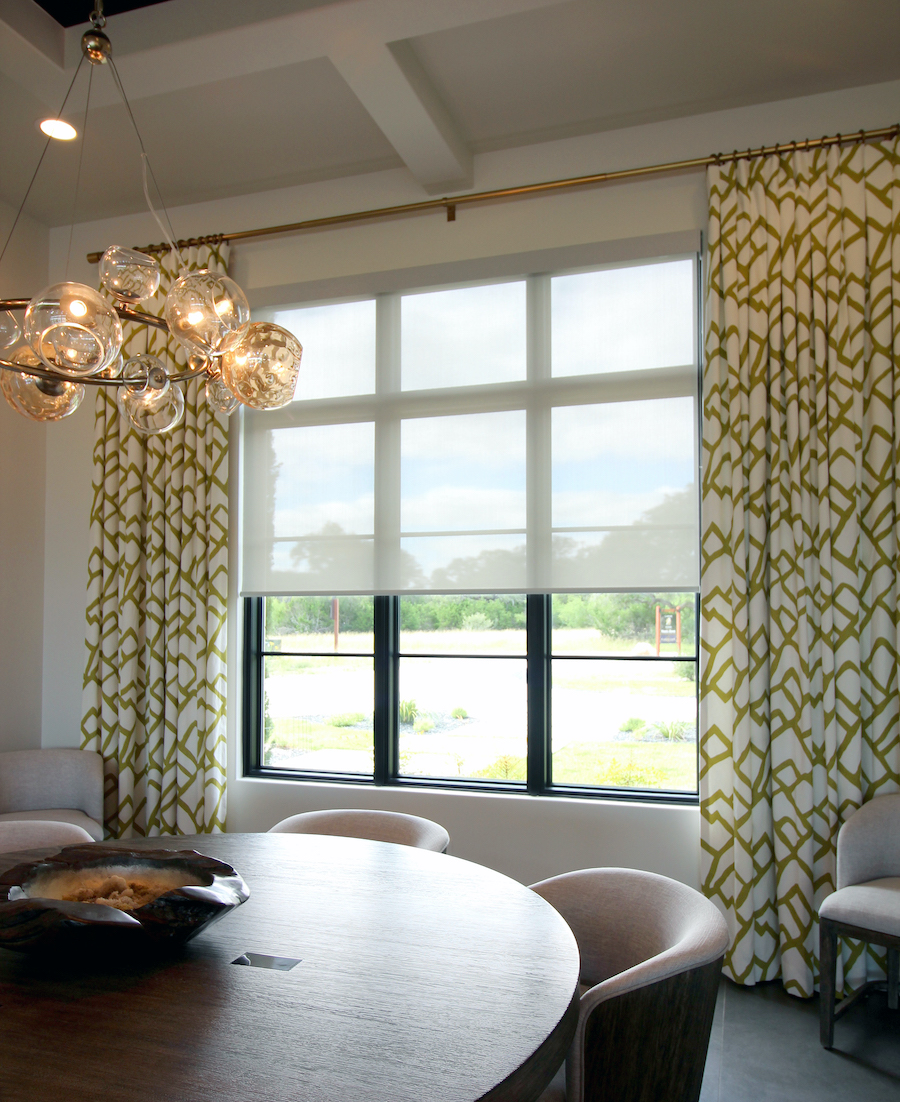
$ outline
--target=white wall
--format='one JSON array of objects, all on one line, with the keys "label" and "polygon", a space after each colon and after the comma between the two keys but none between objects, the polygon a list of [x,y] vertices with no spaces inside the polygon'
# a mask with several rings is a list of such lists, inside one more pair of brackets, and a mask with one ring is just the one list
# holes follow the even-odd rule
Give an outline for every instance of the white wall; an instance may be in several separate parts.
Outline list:
[{"label": "white wall", "polygon": [[[42,646],[44,603],[44,540],[45,442],[52,427],[30,421],[19,415],[0,397],[0,702],[0,750],[36,748],[41,745]],[[29,297],[47,284],[48,230],[28,217],[22,218],[0,267],[0,297]],[[5,241],[12,224],[15,211],[0,203],[0,244]]]},{"label": "white wall", "polygon": [[450,832],[450,853],[490,866],[526,884],[572,869],[599,866],[635,867],[662,873],[699,887],[698,809],[694,806],[657,805],[607,801],[453,792],[442,790],[391,789],[331,784],[305,784],[249,778],[229,782],[229,830],[262,831],[294,812],[334,807],[374,808],[423,815],[441,823]]},{"label": "white wall", "polygon": [[[448,826],[453,853],[489,864],[526,882],[567,869],[596,864],[625,864],[667,873],[694,885],[699,881],[699,812],[689,807],[311,785],[242,778],[239,758],[240,666],[236,563],[233,557],[231,637],[229,643],[229,830],[260,830],[295,811],[342,804],[407,810],[431,816]],[[244,243],[234,248],[233,273],[257,306],[290,301],[309,283],[330,280],[335,294],[365,282],[366,273],[565,245],[706,228],[706,204],[703,172],[682,172],[574,192],[458,210],[457,221],[448,224],[441,213]],[[477,156],[475,191],[704,155],[712,152],[890,125],[900,116],[900,81]],[[47,500],[46,599],[53,612],[44,637],[44,745],[77,745],[91,457],[89,416],[83,410],[48,446]],[[424,196],[403,169],[173,209],[171,218],[180,237],[238,230],[418,200]],[[95,275],[82,257],[111,243],[136,244],[159,239],[149,214],[75,226],[71,277],[92,281]],[[68,247],[68,227],[51,232],[51,275],[58,277]],[[237,527],[230,548],[236,557]]]}]

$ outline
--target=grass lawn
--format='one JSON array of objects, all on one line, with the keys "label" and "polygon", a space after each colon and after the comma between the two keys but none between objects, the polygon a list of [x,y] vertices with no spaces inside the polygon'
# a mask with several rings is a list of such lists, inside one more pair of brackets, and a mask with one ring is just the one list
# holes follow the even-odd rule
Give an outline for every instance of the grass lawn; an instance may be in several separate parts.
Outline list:
[{"label": "grass lawn", "polygon": [[326,723],[291,717],[271,717],[272,730],[266,745],[281,749],[308,752],[326,749],[355,750],[371,750],[373,743],[373,728],[337,726]]},{"label": "grass lawn", "polygon": [[695,693],[694,682],[671,672],[667,664],[660,668],[654,665],[618,662],[582,662],[556,661],[553,666],[553,687],[603,693],[624,690],[652,696],[666,696],[693,697]]},{"label": "grass lawn", "polygon": [[283,674],[306,673],[313,673],[323,669],[360,670],[372,671],[374,660],[370,657],[348,657],[338,654],[333,657],[322,657],[278,655],[270,655],[265,657],[265,671],[267,677]]},{"label": "grass lawn", "polygon": [[694,742],[667,742],[617,741],[572,744],[553,754],[552,765],[552,779],[555,784],[577,784],[622,787],[637,787],[696,792],[696,746]]},{"label": "grass lawn", "polygon": [[[399,648],[402,653],[469,654],[499,654],[522,655],[526,648],[525,627],[517,629],[418,631],[401,630]],[[613,638],[591,629],[554,628],[552,634],[552,651],[554,655],[621,657],[636,655],[655,655],[655,648],[648,642],[637,643],[634,639]],[[266,648],[288,652],[329,654],[354,653],[371,654],[373,649],[373,637],[371,633],[342,632],[339,636],[338,652],[334,651],[334,634],[313,633],[266,637]],[[662,658],[678,658],[678,648],[673,644],[662,644],[660,654]],[[690,657],[693,652],[693,640],[685,637],[681,652],[682,657]]]},{"label": "grass lawn", "polygon": [[[577,739],[553,752],[553,783],[696,792],[696,742],[623,740],[604,737],[587,741],[602,717],[603,736],[611,736],[628,717],[643,717],[648,731],[667,718],[693,728],[695,683],[679,674],[670,649],[662,661],[621,661],[620,656],[635,654],[634,644],[605,638],[593,630],[554,630],[554,649],[570,656],[552,662],[558,729]],[[267,706],[271,704],[266,748],[302,754],[330,751],[372,751],[372,658],[278,653],[265,656]],[[405,660],[401,699],[417,701],[420,717],[437,725],[428,744],[428,768],[449,770],[449,775],[524,780],[526,764],[517,743],[507,752],[483,739],[469,753],[443,722],[461,704],[471,718],[472,733],[479,723],[487,733],[509,726],[505,716],[493,722],[498,699],[524,700],[524,683],[499,676],[514,660],[495,662],[487,674],[471,667],[487,664],[477,659],[443,661],[412,657]],[[405,649],[440,654],[509,654],[522,648],[523,631],[463,631],[405,633]],[[333,648],[332,636],[286,636],[280,641],[283,651]],[[371,646],[371,636],[341,634],[341,648]],[[420,755],[404,745],[409,771]],[[589,653],[609,655],[604,662],[579,657]]]},{"label": "grass lawn", "polygon": [[[622,655],[647,654],[655,654],[655,641],[649,637],[640,641],[630,638],[616,638],[608,636],[593,628],[579,628],[553,627],[552,632],[552,650],[554,655],[564,654],[593,656],[598,655],[616,657]],[[679,651],[676,644],[663,643],[660,648],[660,657],[679,657]],[[694,643],[693,638],[685,634],[682,641],[681,657],[690,657],[693,653]]]},{"label": "grass lawn", "polygon": [[[638,788],[694,792],[696,788],[696,752],[694,742],[652,742],[631,741],[608,743],[581,743],[568,746],[553,755],[552,778],[554,784],[591,785],[609,787]],[[498,780],[526,780],[526,759],[504,754],[474,776]]]}]

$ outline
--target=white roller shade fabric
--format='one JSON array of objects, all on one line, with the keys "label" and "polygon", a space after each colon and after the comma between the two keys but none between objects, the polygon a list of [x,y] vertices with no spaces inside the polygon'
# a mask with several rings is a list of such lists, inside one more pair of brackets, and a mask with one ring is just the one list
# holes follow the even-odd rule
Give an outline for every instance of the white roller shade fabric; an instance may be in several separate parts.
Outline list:
[{"label": "white roller shade fabric", "polygon": [[426,592],[549,592],[566,590],[696,588],[699,575],[696,260],[693,256],[455,287],[385,294],[359,302],[315,305],[274,312],[274,319],[296,331],[305,348],[297,400],[281,412],[244,412],[242,571],[243,595]]}]

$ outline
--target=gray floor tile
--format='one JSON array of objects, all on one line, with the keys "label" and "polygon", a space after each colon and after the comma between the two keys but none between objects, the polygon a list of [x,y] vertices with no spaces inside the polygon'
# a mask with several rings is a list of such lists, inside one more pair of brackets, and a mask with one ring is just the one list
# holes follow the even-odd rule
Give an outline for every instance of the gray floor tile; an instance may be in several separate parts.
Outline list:
[{"label": "gray floor tile", "polygon": [[722,1056],[724,1041],[725,1010],[727,995],[724,979],[721,983],[712,1026],[706,1063],[699,1102],[720,1102],[720,1087]]},{"label": "gray floor tile", "polygon": [[888,1011],[884,994],[875,993],[836,1024],[835,1050],[824,1051],[818,1040],[818,999],[802,1000],[786,994],[779,982],[742,987],[723,980],[720,990],[703,1087],[701,1102],[844,1102],[896,1102],[900,1096],[900,1011]]}]

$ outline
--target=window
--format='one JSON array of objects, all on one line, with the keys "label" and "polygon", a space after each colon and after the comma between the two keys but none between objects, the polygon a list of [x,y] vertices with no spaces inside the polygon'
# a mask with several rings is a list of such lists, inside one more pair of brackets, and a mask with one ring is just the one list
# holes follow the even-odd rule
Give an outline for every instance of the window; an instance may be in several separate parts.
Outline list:
[{"label": "window", "polygon": [[245,750],[249,772],[402,784],[435,783],[544,792],[696,793],[698,504],[697,347],[697,257],[678,256],[448,286],[432,286],[274,311],[273,317],[299,334],[306,348],[297,400],[283,411],[244,415],[242,589],[245,598]]}]

